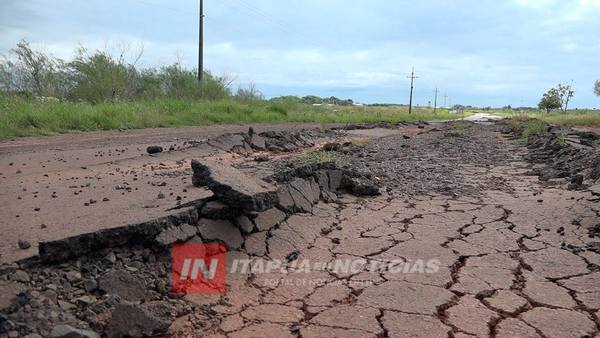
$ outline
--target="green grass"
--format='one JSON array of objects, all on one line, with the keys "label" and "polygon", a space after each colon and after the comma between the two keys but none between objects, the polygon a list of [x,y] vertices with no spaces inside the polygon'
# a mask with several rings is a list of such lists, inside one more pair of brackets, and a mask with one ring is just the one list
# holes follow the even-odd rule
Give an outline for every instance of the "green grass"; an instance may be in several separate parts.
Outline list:
[{"label": "green grass", "polygon": [[600,126],[600,110],[570,110],[566,113],[556,112],[547,113],[537,110],[524,112],[520,112],[512,110],[497,110],[490,112],[495,114],[507,117],[522,116],[526,116],[530,118],[535,118],[551,124],[571,126]]},{"label": "green grass", "polygon": [[337,152],[331,151],[318,150],[318,151],[309,152],[304,155],[306,159],[310,161],[310,162],[319,163],[335,162],[338,160],[338,156]]},{"label": "green grass", "polygon": [[409,115],[406,107],[316,106],[294,103],[276,103],[265,101],[259,101],[252,103],[241,103],[235,100],[215,101],[203,101],[168,99],[159,99],[139,101],[105,103],[94,105],[88,103],[58,102],[40,102],[24,98],[0,94],[0,139],[28,136],[46,135],[82,131],[192,126],[201,125],[300,122],[335,123],[354,123],[386,121],[391,122],[462,118],[465,115],[451,115],[444,111],[433,115],[430,110],[419,108],[415,109],[413,114]]},{"label": "green grass", "polygon": [[521,134],[520,135],[519,140],[525,142],[532,136],[544,133],[547,131],[548,123],[540,119],[530,118],[525,115],[514,115],[510,120],[510,125],[513,131]]},{"label": "green grass", "polygon": [[452,121],[450,124],[452,125],[454,129],[461,131],[471,128],[474,124],[473,122],[467,121]]}]

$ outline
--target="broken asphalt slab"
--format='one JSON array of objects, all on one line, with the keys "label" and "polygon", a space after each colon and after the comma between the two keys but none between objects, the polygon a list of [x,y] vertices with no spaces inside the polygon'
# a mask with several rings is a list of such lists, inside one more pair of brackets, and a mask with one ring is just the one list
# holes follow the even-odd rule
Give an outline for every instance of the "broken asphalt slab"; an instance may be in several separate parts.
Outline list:
[{"label": "broken asphalt slab", "polygon": [[210,160],[205,160],[201,162],[197,160],[192,160],[191,164],[193,171],[193,183],[196,187],[207,186],[221,202],[234,208],[246,211],[264,211],[273,207],[277,201],[276,187],[262,180],[249,176],[227,164],[218,161]]}]

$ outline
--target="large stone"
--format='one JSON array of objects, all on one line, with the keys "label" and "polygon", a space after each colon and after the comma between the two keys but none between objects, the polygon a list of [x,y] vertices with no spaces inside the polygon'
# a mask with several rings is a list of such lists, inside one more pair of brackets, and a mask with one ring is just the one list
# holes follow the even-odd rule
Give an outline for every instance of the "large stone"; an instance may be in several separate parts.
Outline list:
[{"label": "large stone", "polygon": [[116,306],[115,310],[113,311],[111,319],[106,328],[108,337],[130,337],[135,338],[140,337],[161,335],[165,333],[171,325],[171,321],[157,316],[144,307],[140,305],[123,303]]},{"label": "large stone", "polygon": [[200,186],[205,185],[218,197],[220,201],[236,209],[247,211],[263,211],[273,207],[277,200],[276,188],[268,183],[256,178],[249,176],[238,170],[232,167],[216,161],[208,161],[203,164],[193,159],[192,164],[192,168],[194,172],[193,180],[194,186]]},{"label": "large stone", "polygon": [[56,325],[52,330],[49,337],[56,338],[101,338],[98,334],[92,331],[86,330],[77,329],[72,327],[68,325]]},{"label": "large stone", "polygon": [[109,294],[120,296],[123,299],[129,301],[140,301],[146,299],[148,296],[145,286],[139,278],[125,271],[119,270],[109,271],[99,278],[99,289]]}]

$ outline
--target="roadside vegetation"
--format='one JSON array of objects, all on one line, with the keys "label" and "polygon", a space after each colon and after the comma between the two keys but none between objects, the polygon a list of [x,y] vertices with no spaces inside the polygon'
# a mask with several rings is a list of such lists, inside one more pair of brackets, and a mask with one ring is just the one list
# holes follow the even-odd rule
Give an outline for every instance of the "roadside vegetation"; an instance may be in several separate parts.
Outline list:
[{"label": "roadside vegetation", "polygon": [[542,120],[534,118],[530,118],[526,115],[515,115],[510,120],[510,126],[514,133],[515,133],[519,136],[518,140],[525,142],[532,136],[540,134],[546,133],[547,131],[548,124]]},{"label": "roadside vegetation", "polygon": [[0,94],[0,138],[8,138],[22,136],[49,135],[77,131],[86,131],[116,129],[130,129],[225,124],[302,122],[337,123],[394,122],[460,118],[466,115],[439,112],[435,115],[425,109],[413,110],[413,114],[409,116],[407,107],[391,107],[384,109],[377,107],[353,107],[323,106],[317,107],[300,103],[286,102],[275,102],[260,100],[252,102],[241,102],[232,98],[220,100],[198,100],[162,98],[142,100],[107,102],[96,104],[84,102],[39,101],[26,98]]},{"label": "roadside vegetation", "polygon": [[[528,107],[513,108],[509,106],[499,109],[488,109],[488,111],[494,114],[512,118],[514,121],[530,119],[536,119],[551,124],[571,126],[593,126],[600,127],[600,110],[582,109],[569,109],[569,104],[576,93],[569,84],[559,84],[544,93],[538,105],[537,109]],[[593,92],[600,97],[600,80],[595,82],[593,88]]]},{"label": "roadside vegetation", "polygon": [[408,114],[408,107],[395,105],[359,106],[349,99],[286,96],[265,100],[261,92],[253,85],[243,88],[232,89],[233,78],[225,76],[216,76],[206,71],[202,82],[197,81],[195,70],[186,69],[177,63],[159,68],[142,68],[137,66],[143,51],[136,52],[125,46],[115,52],[93,51],[81,48],[76,51],[73,60],[68,62],[39,51],[33,50],[26,41],[21,41],[9,55],[0,58],[0,138],[54,134],[78,131],[192,126],[198,125],[262,123],[305,122],[330,123],[390,122],[461,118],[466,114],[451,114],[443,109],[434,114],[428,108],[414,108],[412,116]]},{"label": "roadside vegetation", "polygon": [[600,127],[600,110],[573,109],[569,110],[565,113],[561,111],[555,111],[548,113],[544,111],[533,109],[524,110],[520,109],[503,109],[501,110],[492,110],[491,113],[511,118],[525,118],[538,119],[551,124],[570,126],[593,126]]}]

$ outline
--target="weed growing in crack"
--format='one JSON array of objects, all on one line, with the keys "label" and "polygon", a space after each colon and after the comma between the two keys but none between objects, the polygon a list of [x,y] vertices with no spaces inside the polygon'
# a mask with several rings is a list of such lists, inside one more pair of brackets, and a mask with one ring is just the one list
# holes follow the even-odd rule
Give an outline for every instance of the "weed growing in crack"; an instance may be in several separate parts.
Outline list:
[{"label": "weed growing in crack", "polygon": [[466,130],[472,127],[474,123],[469,121],[465,121],[463,120],[461,121],[455,121],[451,122],[451,124],[455,130],[461,131]]},{"label": "weed growing in crack", "polygon": [[338,158],[338,154],[336,152],[320,150],[319,151],[311,152],[307,153],[304,155],[306,159],[312,162],[318,163],[337,162]]},{"label": "weed growing in crack", "polygon": [[558,137],[558,141],[561,146],[564,146],[566,143],[566,133],[563,131],[561,131],[560,135]]},{"label": "weed growing in crack", "polygon": [[514,116],[510,121],[510,127],[514,133],[520,135],[518,141],[523,142],[528,142],[529,137],[537,135],[546,133],[547,123],[541,120],[537,119],[523,118],[523,116]]}]

